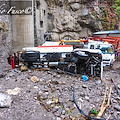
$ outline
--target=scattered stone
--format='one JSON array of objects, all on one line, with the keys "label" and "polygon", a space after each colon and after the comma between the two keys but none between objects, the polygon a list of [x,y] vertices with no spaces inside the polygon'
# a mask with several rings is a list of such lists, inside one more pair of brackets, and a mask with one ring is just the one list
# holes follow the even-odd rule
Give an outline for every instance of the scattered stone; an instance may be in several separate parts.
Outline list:
[{"label": "scattered stone", "polygon": [[61,115],[62,120],[65,120],[63,119],[67,116],[65,115]]},{"label": "scattered stone", "polygon": [[118,116],[120,116],[120,112],[117,112]]},{"label": "scattered stone", "polygon": [[51,71],[47,71],[48,74],[52,74],[52,72]]},{"label": "scattered stone", "polygon": [[13,89],[9,89],[5,92],[8,94],[12,95],[16,95],[20,93],[21,93],[21,89],[17,87],[18,88],[16,88],[12,90]]},{"label": "scattered stone", "polygon": [[84,97],[85,95],[84,91],[83,93],[82,91],[80,94],[81,97]]},{"label": "scattered stone", "polygon": [[108,116],[108,113],[105,113],[105,116]]},{"label": "scattered stone", "polygon": [[79,102],[83,102],[83,99],[81,98],[77,99],[81,101]]},{"label": "scattered stone", "polygon": [[43,94],[39,97],[43,100],[45,100],[49,97],[45,94]]},{"label": "scattered stone", "polygon": [[83,88],[87,88],[88,86],[85,84],[82,85]]},{"label": "scattered stone", "polygon": [[62,110],[62,115],[65,115],[66,114],[66,110]]},{"label": "scattered stone", "polygon": [[58,75],[55,73],[54,72],[53,77],[56,77]]},{"label": "scattered stone", "polygon": [[120,100],[120,97],[117,97],[114,99],[119,100]]},{"label": "scattered stone", "polygon": [[56,103],[54,101],[50,100],[49,99],[46,103],[49,105],[54,104],[52,103]]},{"label": "scattered stone", "polygon": [[32,76],[30,79],[31,81],[37,83],[35,82],[39,82],[39,80],[36,76]]},{"label": "scattered stone", "polygon": [[59,108],[60,107],[56,106],[52,109],[52,112],[57,112]]},{"label": "scattered stone", "polygon": [[47,88],[43,88],[42,91],[47,92],[50,90]]},{"label": "scattered stone", "polygon": [[81,7],[79,3],[75,3],[70,5],[72,10],[75,11],[79,10]]},{"label": "scattered stone", "polygon": [[116,119],[117,113],[117,112],[114,112],[114,116]]},{"label": "scattered stone", "polygon": [[57,120],[63,120],[59,117],[57,117]]},{"label": "scattered stone", "polygon": [[114,94],[114,91],[112,89],[111,94]]},{"label": "scattered stone", "polygon": [[13,72],[12,71],[9,75],[9,77],[14,77],[15,76]]},{"label": "scattered stone", "polygon": [[89,101],[89,97],[87,96],[85,96],[85,99]]},{"label": "scattered stone", "polygon": [[61,78],[61,75],[58,75],[55,77],[60,78]]},{"label": "scattered stone", "polygon": [[40,88],[38,86],[34,86],[35,90],[36,89]]},{"label": "scattered stone", "polygon": [[3,72],[1,75],[0,73],[0,78],[4,78],[5,76],[5,74]]},{"label": "scattered stone", "polygon": [[120,106],[119,105],[115,105],[114,108],[118,111],[120,111]]},{"label": "scattered stone", "polygon": [[95,83],[97,84],[101,84],[101,80],[97,80]]},{"label": "scattered stone", "polygon": [[33,71],[29,69],[28,72],[31,73]]},{"label": "scattered stone", "polygon": [[0,94],[0,107],[10,107],[12,102],[12,100],[11,96],[1,93]]},{"label": "scattered stone", "polygon": [[120,83],[118,86],[119,90],[120,88]]},{"label": "scattered stone", "polygon": [[23,73],[23,71],[28,71],[28,67],[26,66],[21,66],[20,69]]},{"label": "scattered stone", "polygon": [[113,103],[117,103],[117,100],[113,99],[112,103],[113,101]]},{"label": "scattered stone", "polygon": [[56,116],[61,116],[62,112],[62,108],[59,108],[55,113]]}]

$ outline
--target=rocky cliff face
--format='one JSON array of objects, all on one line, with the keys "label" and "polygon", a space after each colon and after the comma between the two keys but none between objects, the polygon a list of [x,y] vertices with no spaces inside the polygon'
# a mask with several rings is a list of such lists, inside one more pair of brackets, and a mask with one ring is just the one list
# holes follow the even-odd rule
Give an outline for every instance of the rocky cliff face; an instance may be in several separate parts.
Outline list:
[{"label": "rocky cliff face", "polygon": [[[0,16],[0,46],[1,54],[8,53],[11,49],[12,51],[12,47],[17,50],[21,50],[21,48],[26,47],[28,47],[28,43],[32,42],[33,43],[37,43],[36,46],[43,44],[44,40],[44,33],[48,32],[52,32],[54,33],[52,36],[55,41],[57,41],[67,36],[72,37],[70,38],[78,39],[81,37],[85,37],[91,35],[93,32],[101,30],[102,28],[101,22],[94,17],[91,13],[92,9],[97,10],[99,13],[99,9],[97,5],[99,0],[36,0],[36,5],[35,10],[36,12],[34,16],[36,16],[33,23],[32,17],[29,21],[30,21],[29,23],[26,17],[26,22],[22,22],[22,17],[18,16],[20,17],[19,21],[14,19],[15,16],[13,17],[2,15],[4,16]],[[33,30],[33,25],[36,32],[34,31],[34,38],[30,36],[33,35],[32,31],[31,34],[29,31]],[[5,23],[7,27],[6,31],[3,24]],[[15,22],[11,21],[12,18]],[[91,3],[94,6],[90,6]],[[16,24],[17,21],[19,25]],[[37,36],[36,40],[35,36]],[[20,45],[19,43],[21,43],[21,47]],[[24,27],[27,26],[29,27]],[[20,28],[22,29],[17,29]]]},{"label": "rocky cliff face", "polygon": [[[92,2],[93,5],[97,3],[99,1],[95,0],[96,1],[92,0],[53,0],[55,1],[50,0],[46,0],[47,3],[49,7],[48,14],[48,31],[51,31],[55,33],[53,38],[57,40],[63,38],[68,35],[69,35],[74,38],[77,39],[81,37],[89,36],[90,35],[94,32],[102,29],[101,22],[95,19],[94,16],[91,15],[90,12],[92,8],[87,4],[91,2]],[[96,8],[96,5],[95,6]]]},{"label": "rocky cliff face", "polygon": [[11,36],[12,38],[11,31],[11,24],[10,17],[6,15],[2,16],[0,16],[0,58],[2,56],[6,56],[10,51],[11,47],[12,49],[12,45]]}]

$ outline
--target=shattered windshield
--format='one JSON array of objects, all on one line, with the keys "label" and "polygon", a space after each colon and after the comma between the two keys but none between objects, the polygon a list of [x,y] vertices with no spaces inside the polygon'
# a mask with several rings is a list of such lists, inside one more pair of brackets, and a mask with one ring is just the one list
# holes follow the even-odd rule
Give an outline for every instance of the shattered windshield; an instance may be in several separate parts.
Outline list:
[{"label": "shattered windshield", "polygon": [[114,54],[114,51],[112,46],[108,47],[101,47],[100,50],[101,50],[103,54]]}]

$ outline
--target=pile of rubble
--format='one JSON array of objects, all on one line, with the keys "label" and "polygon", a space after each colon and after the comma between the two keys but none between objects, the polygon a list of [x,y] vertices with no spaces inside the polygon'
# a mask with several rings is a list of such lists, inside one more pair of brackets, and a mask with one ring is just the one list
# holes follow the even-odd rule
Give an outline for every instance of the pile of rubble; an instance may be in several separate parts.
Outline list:
[{"label": "pile of rubble", "polygon": [[[99,78],[89,78],[88,81],[84,81],[80,75],[80,77],[76,77],[71,75],[65,74],[58,74],[57,72],[49,70],[50,71],[41,70],[39,69],[35,70],[31,70],[25,71],[23,72],[16,68],[17,69],[11,70],[12,69],[4,70],[2,71],[0,75],[1,82],[0,87],[1,94],[0,95],[7,95],[0,99],[0,101],[7,100],[7,96],[9,99],[8,104],[3,106],[0,103],[1,107],[7,107],[5,108],[0,110],[0,116],[1,120],[7,120],[9,117],[9,120],[14,120],[22,119],[27,120],[27,119],[31,120],[36,119],[34,120],[39,120],[40,118],[43,120],[49,119],[52,120],[78,120],[87,119],[76,107],[73,100],[73,86],[75,91],[75,96],[76,102],[79,107],[85,114],[91,116],[89,117],[95,118],[100,110],[104,97],[105,93],[105,89],[107,90],[106,95],[106,99],[105,101],[106,103],[109,95],[110,88],[112,85],[112,89],[110,99],[110,103],[109,105],[103,113],[101,119],[120,119],[120,98],[115,88],[114,89],[114,85],[111,81],[111,78],[114,78],[119,91],[120,91],[120,85],[119,80],[120,76],[118,72],[119,72],[119,68],[117,71],[113,69],[114,70],[106,71],[104,73],[104,80],[100,80]],[[93,112],[94,109],[97,112]],[[106,81],[107,83],[107,88],[106,85]]]}]

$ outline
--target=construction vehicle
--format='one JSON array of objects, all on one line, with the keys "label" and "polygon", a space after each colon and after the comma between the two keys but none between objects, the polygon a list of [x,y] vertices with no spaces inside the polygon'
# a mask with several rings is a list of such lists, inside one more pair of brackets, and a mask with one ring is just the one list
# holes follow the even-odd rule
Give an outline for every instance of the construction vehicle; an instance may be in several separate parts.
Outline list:
[{"label": "construction vehicle", "polygon": [[80,39],[80,41],[84,42],[84,48],[93,49],[100,49],[102,51],[103,65],[106,66],[111,66],[112,68],[113,64],[113,63],[117,57],[120,51],[120,30],[115,30],[111,31],[103,31],[92,33],[94,34],[90,37],[84,39]]},{"label": "construction vehicle", "polygon": [[110,44],[107,42],[103,42],[90,40],[89,39],[88,46],[87,48],[90,49],[97,49],[101,50],[102,54],[103,67],[104,66],[108,66],[112,67],[113,65],[113,63],[115,60],[114,48],[112,44]]},{"label": "construction vehicle", "polygon": [[[19,62],[20,62],[24,65],[28,66],[28,68],[53,68],[61,70],[67,72],[75,74],[75,75],[78,74],[86,75],[94,77],[96,76],[102,78],[103,65],[102,64],[102,54],[100,50],[76,49],[75,48],[74,50],[72,45],[53,45],[51,46],[43,46],[33,47],[23,48],[22,52],[19,56]],[[16,62],[14,62],[14,67],[16,64]],[[13,62],[8,62],[13,64],[13,63]],[[15,55],[14,58],[16,57]],[[18,62],[17,65],[19,64]],[[16,60],[15,58],[14,60]]]},{"label": "construction vehicle", "polygon": [[83,74],[94,77],[97,76],[102,78],[103,65],[102,64],[102,55],[100,50],[91,50],[85,49],[87,50],[79,49],[74,49],[73,51],[65,52],[65,51],[63,52],[64,47],[60,46],[62,47],[61,52],[59,48],[59,51],[49,52],[51,51],[44,53],[46,52],[41,52],[40,48],[39,51],[32,51],[32,48],[31,51],[27,49],[23,49],[25,50],[21,55],[21,59],[22,63],[23,63],[29,67],[33,67],[36,66],[37,68],[42,67],[46,67],[53,68],[53,67],[57,69],[57,68],[63,71],[65,71],[76,74]]},{"label": "construction vehicle", "polygon": [[115,54],[116,58],[120,51],[120,30],[114,30],[112,31],[102,31],[93,33],[93,40],[98,41],[102,41],[107,42],[113,45],[114,46]]}]

